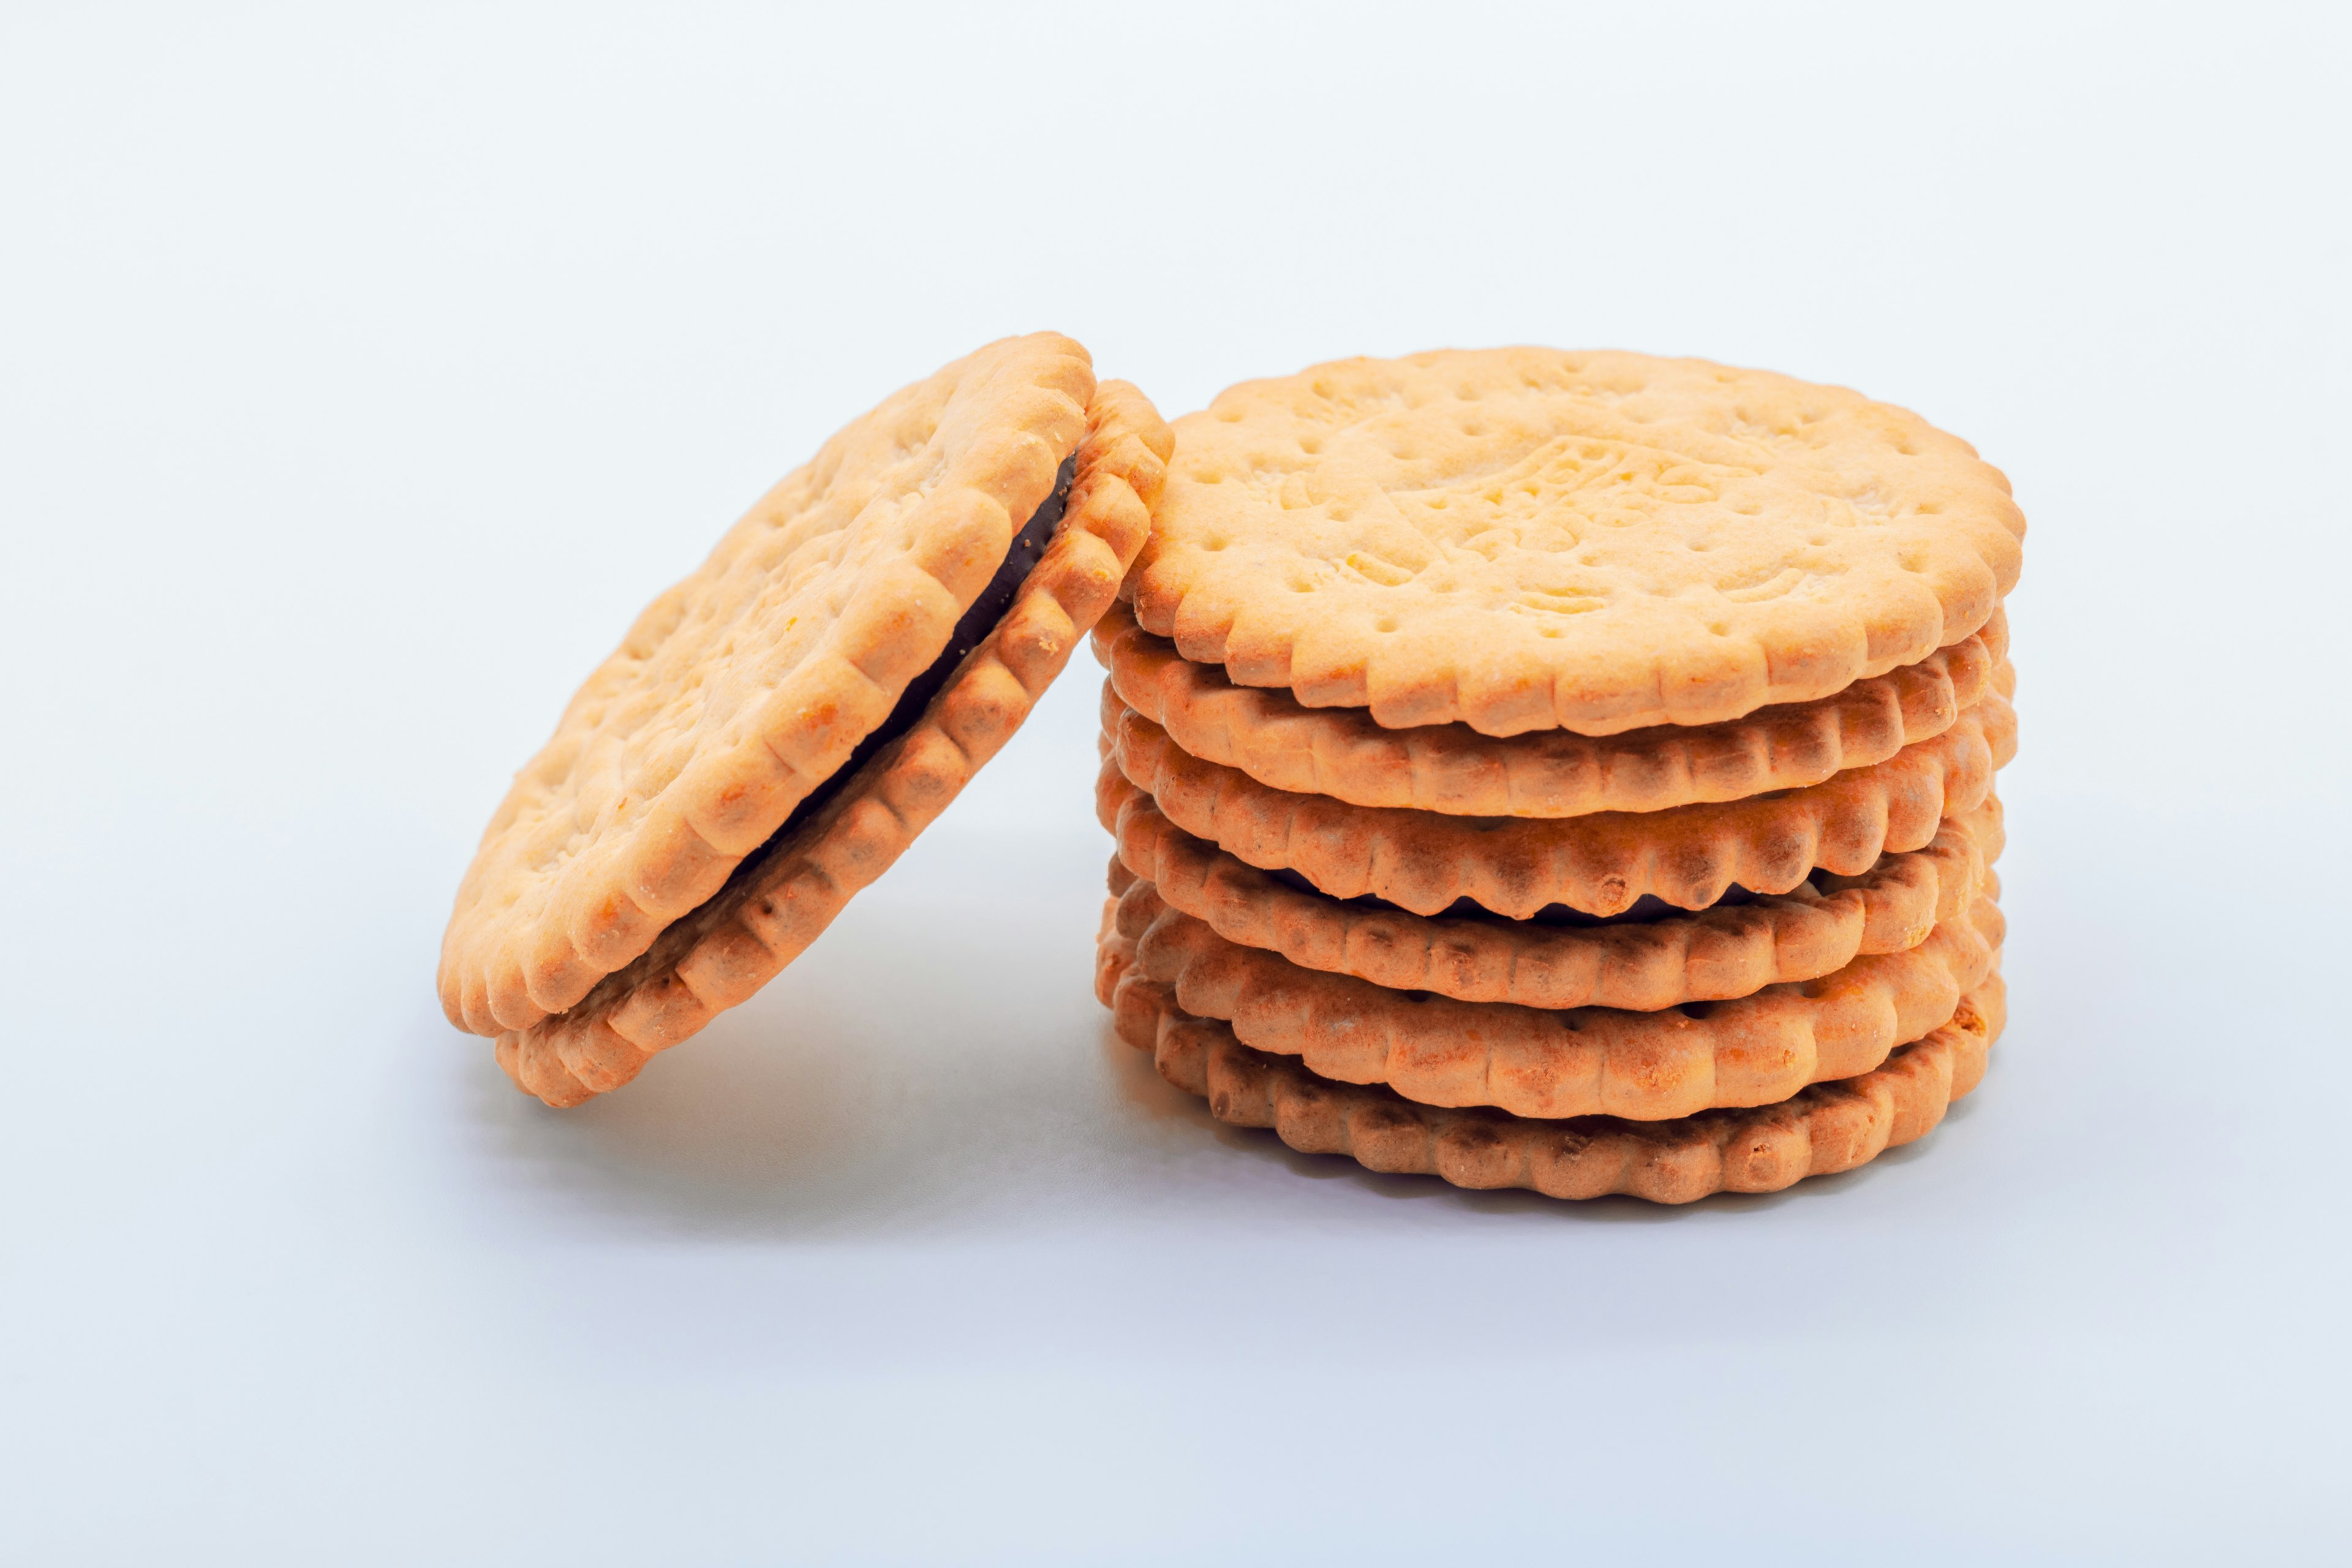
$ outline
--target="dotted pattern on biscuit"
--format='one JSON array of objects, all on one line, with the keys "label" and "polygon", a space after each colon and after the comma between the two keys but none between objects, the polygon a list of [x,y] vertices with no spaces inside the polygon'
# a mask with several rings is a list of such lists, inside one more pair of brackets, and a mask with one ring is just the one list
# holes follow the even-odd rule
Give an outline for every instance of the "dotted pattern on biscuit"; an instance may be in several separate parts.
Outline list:
[{"label": "dotted pattern on biscuit", "polygon": [[2005,929],[1998,907],[1983,900],[1909,951],[1859,959],[1833,974],[1798,985],[1777,985],[1739,999],[1647,1012],[1601,1008],[1550,1010],[1454,1000],[1300,968],[1274,953],[1225,942],[1204,923],[1165,906],[1150,883],[1139,880],[1121,896],[1114,930],[1136,943],[1129,980],[1165,985],[1188,1014],[1227,1021],[1241,1042],[1261,1051],[1298,1058],[1318,1077],[1355,1083],[1383,1083],[1412,1100],[1444,1106],[1491,1105],[1521,1116],[1557,1118],[1599,1113],[1654,1121],[1709,1109],[1777,1103],[1813,1082],[1851,1078],[1877,1066],[1893,1050],[1937,1028],[1993,968]]},{"label": "dotted pattern on biscuit", "polygon": [[498,1037],[497,1058],[520,1086],[554,1106],[570,1106],[630,1081],[652,1055],[689,1037],[718,1013],[747,999],[824,931],[849,898],[882,873],[1013,732],[1106,605],[1147,533],[1171,447],[1170,433],[1144,395],[1124,382],[1106,382],[1096,391],[1063,523],[998,626],[961,666],[908,733],[879,753],[789,841],[758,857],[718,895],[667,928],[641,957],[603,981],[570,1012]]},{"label": "dotted pattern on biscuit", "polygon": [[[1417,1104],[1385,1088],[1325,1081],[1289,1058],[1252,1051],[1224,1024],[1191,1017],[1162,993],[1149,1014],[1135,1009],[1119,1020],[1122,1038],[1151,1053],[1160,1074],[1175,1087],[1205,1099],[1217,1120],[1237,1127],[1271,1129],[1294,1151],[1349,1156],[1373,1172],[1433,1175],[1471,1190],[1521,1188],[1571,1201],[1620,1194],[1662,1204],[1689,1203],[1718,1192],[1766,1193],[1782,1190],[1808,1177],[1849,1171],[1935,1130],[1950,1104],[1976,1088],[2005,1019],[2005,991],[1997,973],[1966,997],[1948,1023],[1856,1079],[1812,1086],[1780,1104],[1751,1109],[1709,1110],[1673,1121],[1644,1123],[1601,1116],[1557,1121],[1523,1119],[1488,1108],[1447,1109]],[[1126,961],[1107,949],[1101,967],[1116,986]]]},{"label": "dotted pattern on biscuit", "polygon": [[[1262,869],[1293,869],[1332,898],[1377,897],[1417,914],[1438,915],[1465,897],[1493,913],[1523,920],[1555,903],[1600,916],[1622,913],[1646,894],[1694,910],[1717,903],[1733,884],[1757,893],[1787,893],[1818,868],[1850,876],[1866,871],[1884,852],[1918,849],[1931,841],[1942,819],[1972,812],[1990,794],[1994,772],[2015,753],[2015,713],[2005,699],[1990,691],[1939,737],[1906,748],[1885,762],[1839,774],[1821,784],[1760,798],[1639,814],[1606,813],[1564,819],[1475,818],[1371,807],[1271,789],[1238,771],[1189,756],[1160,728],[1124,706],[1107,681],[1102,718],[1109,752],[1105,764],[1150,795],[1175,826]],[[1118,794],[1103,782],[1097,786],[1097,817],[1115,833]]]},{"label": "dotted pattern on biscuit", "polygon": [[527,1026],[578,1003],[601,978],[643,953],[664,926],[706,900],[888,713],[907,685],[943,650],[957,620],[992,578],[1018,524],[1050,496],[1060,464],[1078,445],[1096,384],[1085,349],[1055,333],[997,342],[885,399],[752,506],[695,573],[657,598],[572,700],[550,741],[521,771],[488,826],[458,893],[441,953],[439,993],[451,1022],[486,1036]]},{"label": "dotted pattern on biscuit", "polygon": [[1692,728],[1659,727],[1600,739],[1553,730],[1498,741],[1459,723],[1388,730],[1363,710],[1305,708],[1286,691],[1234,686],[1218,666],[1192,663],[1117,606],[1095,628],[1094,647],[1120,699],[1195,757],[1238,769],[1270,787],[1374,807],[1422,809],[1452,815],[1563,817],[1608,811],[1653,812],[1695,803],[1728,801],[1822,782],[1837,773],[1886,760],[1904,746],[1940,735],[1989,689],[2006,650],[2006,618],[1998,611],[1984,629],[1947,648],[1811,703],[1766,709],[1740,720]]},{"label": "dotted pattern on biscuit", "polygon": [[1962,817],[1946,820],[1925,849],[1885,855],[1857,878],[1820,874],[1789,892],[1642,922],[1584,928],[1480,918],[1426,917],[1295,889],[1174,826],[1124,775],[1107,770],[1100,782],[1124,871],[1152,880],[1168,904],[1205,921],[1230,942],[1276,952],[1305,968],[1348,974],[1400,991],[1425,990],[1461,1000],[1559,1009],[1591,1005],[1643,1010],[1747,995],[1773,984],[1801,982],[1832,973],[1863,954],[1900,952],[1923,942],[1938,921],[1956,918],[1973,903],[2003,842],[1998,796]]},{"label": "dotted pattern on biscuit", "polygon": [[2025,523],[2004,477],[1958,437],[1854,392],[1687,359],[1517,348],[1332,362],[1288,377],[1240,384],[1177,424],[1179,453],[1158,527],[1129,585],[1139,622],[1195,662],[1222,664],[1238,685],[1289,689],[1307,707],[1359,707],[1390,728],[1460,721],[1496,737],[1560,727],[1599,736],[1652,725],[1716,723],[1777,703],[1813,700],[1927,656],[1979,630],[2017,580]]}]

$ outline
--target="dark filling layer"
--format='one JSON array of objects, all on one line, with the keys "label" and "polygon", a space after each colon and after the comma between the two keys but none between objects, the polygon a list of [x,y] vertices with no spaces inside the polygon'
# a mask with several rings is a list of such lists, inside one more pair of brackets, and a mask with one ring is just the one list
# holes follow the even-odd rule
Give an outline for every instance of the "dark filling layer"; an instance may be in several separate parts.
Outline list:
[{"label": "dark filling layer", "polygon": [[797,805],[775,833],[744,863],[764,858],[776,845],[821,811],[879,752],[911,730],[961,665],[995,628],[1047,547],[1064,515],[1077,461],[1076,451],[1059,466],[1053,491],[1016,532],[993,576],[954,626],[946,647],[933,662],[911,680],[885,721],[857,743],[845,762]]},{"label": "dark filling layer", "polygon": [[[1594,915],[1561,903],[1547,904],[1529,918],[1534,923],[1570,927],[1591,927],[1650,923],[1692,912],[1652,894],[1644,894],[1625,910],[1608,916]],[[1465,896],[1457,900],[1433,918],[1486,920],[1522,924],[1488,909]],[[1286,868],[1274,868],[1265,873],[1297,890],[1329,898],[1301,873]],[[1411,913],[1399,906],[1370,894],[1337,901],[1354,908]],[[1738,905],[1751,901],[1759,895],[1733,883],[1713,907]]]},{"label": "dark filling layer", "polygon": [[720,890],[662,931],[646,952],[620,970],[605,976],[572,1011],[573,1015],[604,1006],[648,979],[662,976],[688,954],[714,923],[754,893],[768,864],[862,772],[877,762],[878,754],[912,728],[961,665],[998,625],[1045,551],[1063,518],[1076,468],[1076,453],[1060,467],[1052,494],[1017,531],[992,580],[958,621],[942,653],[908,684],[884,722],[859,742],[845,763],[805,797],[773,834],[740,861]]}]

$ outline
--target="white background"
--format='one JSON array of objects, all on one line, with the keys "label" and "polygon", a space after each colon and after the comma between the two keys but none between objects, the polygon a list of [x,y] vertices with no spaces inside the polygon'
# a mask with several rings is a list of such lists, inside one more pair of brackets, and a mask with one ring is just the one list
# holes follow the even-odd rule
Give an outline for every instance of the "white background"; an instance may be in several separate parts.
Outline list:
[{"label": "white background", "polygon": [[[9,5],[0,24],[0,1559],[26,1563],[1452,1562],[1496,1547],[1534,1562],[2317,1562],[2347,1542],[2347,35],[2321,9],[1502,9],[1427,6],[661,10],[389,7],[375,20]],[[692,565],[743,505],[878,396],[996,335],[1050,325],[1181,414],[1232,381],[1345,354],[1523,342],[1696,353],[1861,387],[1962,433],[2011,474],[2033,527],[2013,605],[2023,752],[2007,774],[2012,1024],[1983,1089],[1925,1145],[1773,1198],[1576,1207],[1369,1174],[1215,1126],[1111,1037],[1087,988],[1106,838],[1090,820],[1095,668],[1085,658],[967,797],[788,974],[620,1094],[567,1114],[529,1101],[439,1016],[430,981],[449,895],[503,784],[644,600]]]}]

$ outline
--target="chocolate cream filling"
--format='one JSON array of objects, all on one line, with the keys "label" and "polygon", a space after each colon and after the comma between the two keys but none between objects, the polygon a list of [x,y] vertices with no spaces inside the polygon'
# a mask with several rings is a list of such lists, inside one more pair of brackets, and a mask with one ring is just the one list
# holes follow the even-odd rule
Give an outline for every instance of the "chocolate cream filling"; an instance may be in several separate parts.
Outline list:
[{"label": "chocolate cream filling", "polygon": [[609,1005],[641,983],[682,962],[713,923],[756,892],[765,870],[859,775],[888,761],[882,753],[912,729],[965,662],[1003,620],[1052,539],[1064,516],[1077,462],[1075,451],[1059,468],[1052,493],[1017,530],[990,582],[956,623],[942,652],[908,685],[884,721],[858,742],[845,763],[807,795],[768,838],[741,860],[717,893],[666,927],[641,955],[604,978],[569,1012],[575,1014]]},{"label": "chocolate cream filling", "polygon": [[[1463,896],[1432,918],[1483,920],[1510,924],[1534,923],[1567,927],[1591,927],[1648,924],[1695,912],[1651,894],[1643,894],[1623,911],[1609,916],[1595,915],[1559,902],[1546,905],[1525,921],[1513,920]],[[1301,873],[1288,868],[1271,868],[1265,874],[1297,890],[1330,898]],[[1387,900],[1370,894],[1334,901],[1351,908],[1383,910],[1402,914],[1411,912]],[[1709,908],[1731,906],[1750,902],[1759,895],[1735,883]]]},{"label": "chocolate cream filling", "polygon": [[765,858],[825,806],[886,748],[913,728],[960,667],[996,627],[1046,549],[1066,511],[1068,491],[1076,477],[1076,451],[1059,466],[1053,491],[1015,532],[994,575],[954,626],[945,649],[909,682],[884,721],[857,743],[845,763],[799,803],[778,829],[737,868],[738,879]]}]

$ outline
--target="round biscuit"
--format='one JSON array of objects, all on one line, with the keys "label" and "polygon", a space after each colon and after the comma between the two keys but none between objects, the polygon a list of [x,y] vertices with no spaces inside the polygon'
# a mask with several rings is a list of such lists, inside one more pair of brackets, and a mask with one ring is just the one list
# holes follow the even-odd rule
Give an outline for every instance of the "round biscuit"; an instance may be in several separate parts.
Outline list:
[{"label": "round biscuit", "polygon": [[697,571],[655,600],[570,702],[548,743],[517,774],[461,883],[442,946],[438,986],[446,1013],[456,1025],[488,1036],[527,1027],[574,1005],[603,978],[641,954],[666,926],[709,899],[890,713],[900,693],[943,652],[959,618],[992,579],[1019,525],[1052,495],[1059,467],[1078,447],[1096,381],[1085,349],[1061,334],[1039,333],[994,342],[883,400],[755,503]]},{"label": "round biscuit", "polygon": [[1878,1067],[1893,1050],[1938,1028],[1993,969],[2005,930],[1997,905],[1980,899],[1962,918],[1939,923],[1922,944],[1899,952],[1858,958],[1834,973],[1799,984],[1777,984],[1738,999],[1645,1012],[1594,1007],[1559,1010],[1456,1000],[1302,968],[1271,952],[1228,942],[1204,922],[1163,905],[1150,883],[1139,880],[1123,893],[1113,930],[1122,938],[1138,927],[1127,984],[1163,985],[1188,1015],[1226,1021],[1244,1046],[1297,1058],[1320,1079],[1386,1086],[1419,1103],[1450,1107],[1487,1105],[1524,1117],[1555,1119],[1594,1114],[1657,1121],[1709,1109],[1777,1104],[1812,1083],[1853,1078]]},{"label": "round biscuit", "polygon": [[1011,736],[1106,606],[1146,536],[1171,443],[1168,429],[1139,390],[1115,380],[1095,389],[1062,522],[1001,620],[949,679],[908,731],[877,752],[818,811],[748,855],[719,891],[662,931],[636,958],[603,978],[568,1011],[499,1034],[496,1056],[519,1086],[558,1106],[572,1105],[630,1081],[654,1054],[692,1036],[718,1013],[747,999],[819,935],[855,893],[883,873]]},{"label": "round biscuit", "polygon": [[[1375,1173],[1433,1174],[1456,1186],[1483,1190],[1521,1188],[1560,1199],[1583,1200],[1616,1194],[1663,1204],[1686,1204],[1719,1192],[1759,1194],[1783,1190],[1808,1177],[1849,1171],[1935,1130],[1949,1106],[1977,1087],[2005,1020],[2005,990],[1997,972],[1962,1001],[1948,1023],[1856,1079],[1811,1086],[1780,1105],[1706,1111],[1672,1121],[1643,1122],[1602,1116],[1556,1121],[1518,1118],[1490,1108],[1439,1108],[1417,1104],[1383,1087],[1338,1083],[1318,1078],[1294,1059],[1250,1050],[1223,1023],[1190,1017],[1161,990],[1149,1014],[1139,1009],[1121,1020],[1121,1037],[1151,1053],[1161,1078],[1203,1100],[1216,1120],[1236,1127],[1270,1129],[1293,1151],[1349,1156]],[[1127,961],[1113,951],[1105,966],[1116,977]]]},{"label": "round biscuit", "polygon": [[1350,975],[1390,989],[1548,1009],[1591,1006],[1648,1010],[1748,995],[1770,984],[1800,983],[1833,973],[1860,956],[1916,948],[1940,921],[1959,917],[1988,886],[1988,866],[2003,846],[1998,797],[1962,817],[1946,820],[1924,849],[1886,855],[1856,878],[1820,874],[1789,892],[1653,920],[1582,927],[1486,917],[1425,917],[1374,902],[1341,900],[1292,886],[1179,829],[1122,776],[1110,783],[1125,795],[1116,808],[1115,892],[1139,878],[1150,881],[1165,903],[1206,922],[1226,941],[1278,953],[1302,968]]},{"label": "round biscuit", "polygon": [[1238,685],[1288,688],[1307,707],[1358,707],[1391,728],[1458,721],[1495,737],[1558,727],[1600,736],[1654,724],[1718,723],[1770,704],[1814,700],[1957,643],[1982,627],[2018,577],[2025,524],[2005,478],[1967,445],[1913,414],[1847,390],[1689,359],[1525,347],[1334,361],[1286,377],[1242,383],[1177,423],[1178,450],[1159,524],[1130,584],[1138,620],[1193,661],[1222,664]]},{"label": "round biscuit", "polygon": [[1295,871],[1332,898],[1375,897],[1420,915],[1442,915],[1464,899],[1494,914],[1526,920],[1556,904],[1603,918],[1625,911],[1647,894],[1688,910],[1709,908],[1736,885],[1756,894],[1787,893],[1821,868],[1844,877],[1864,873],[1884,853],[1918,849],[1932,841],[1943,818],[1972,812],[1990,792],[1994,772],[2015,753],[2015,714],[1997,684],[1940,735],[1810,787],[1732,802],[1692,805],[1652,813],[1601,813],[1560,819],[1455,816],[1408,809],[1370,807],[1269,788],[1238,771],[1192,757],[1105,688],[1105,765],[1097,785],[1097,817],[1114,833],[1123,795],[1114,775],[1146,792],[1175,826],[1262,869]]},{"label": "round biscuit", "polygon": [[1235,686],[1218,666],[1184,660],[1169,641],[1144,631],[1124,606],[1115,606],[1097,626],[1093,646],[1121,700],[1161,727],[1190,755],[1239,769],[1276,790],[1321,795],[1359,805],[1419,809],[1462,816],[1560,817],[1606,811],[1655,811],[1690,804],[1727,801],[1819,783],[1838,773],[1884,761],[1904,746],[1939,735],[1989,689],[2006,652],[2006,622],[1998,611],[1984,629],[1924,658],[1812,702],[1768,708],[1738,720],[1695,727],[1656,726],[1602,738],[1549,730],[1496,740],[1459,722],[1390,730],[1362,709],[1307,709],[1286,690]]}]

